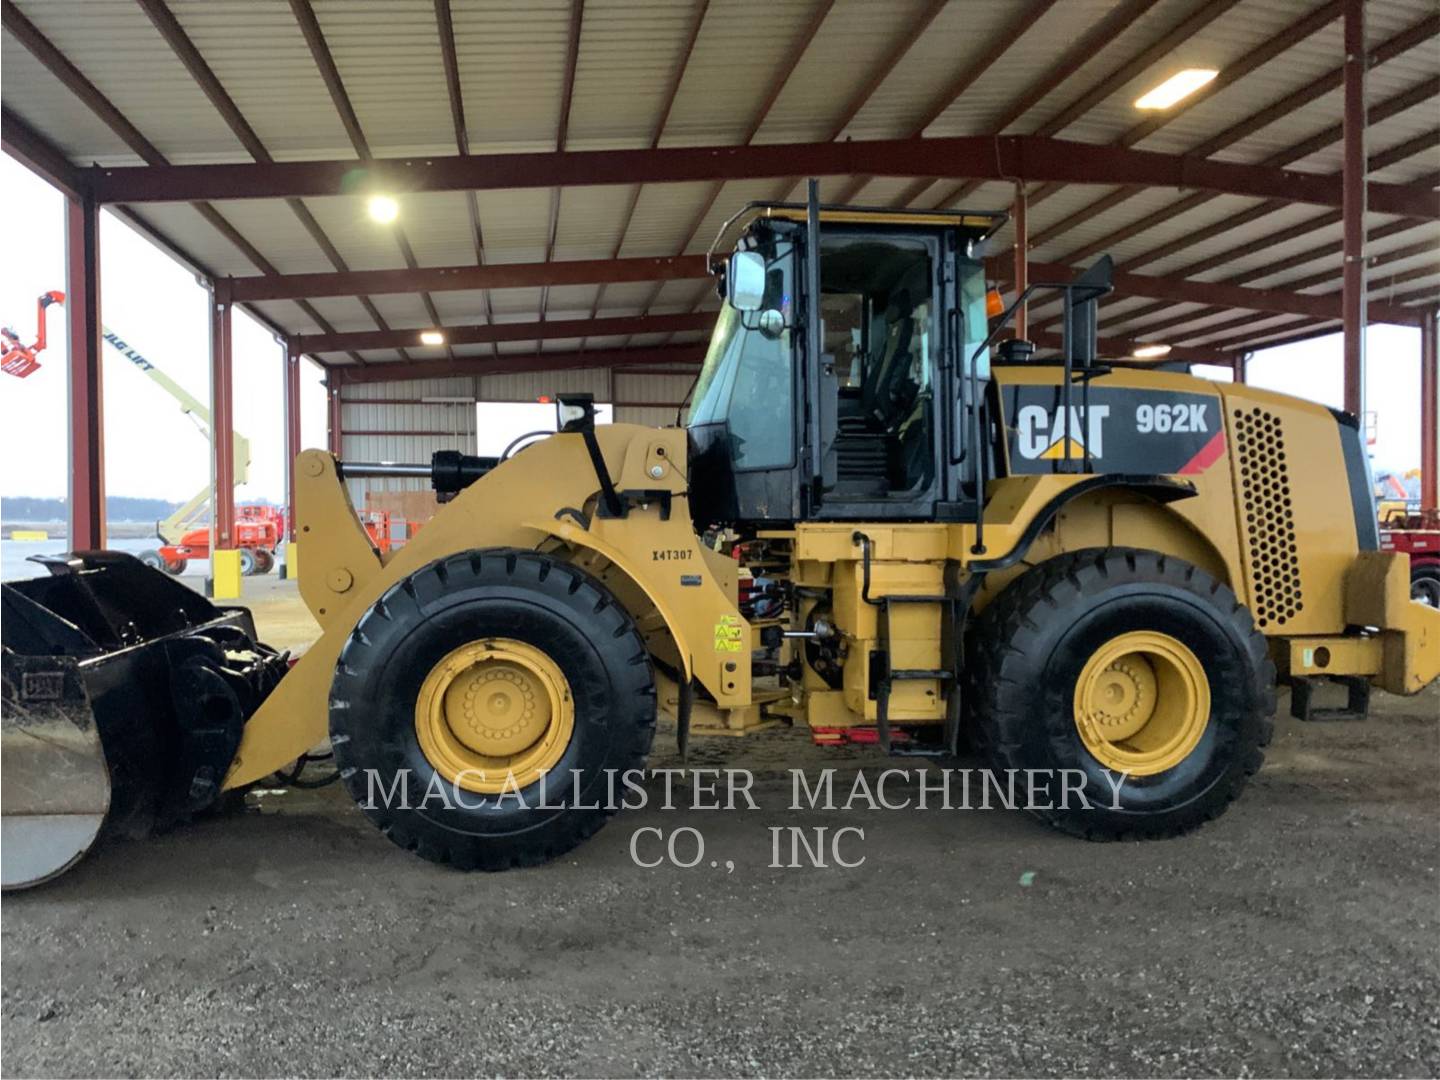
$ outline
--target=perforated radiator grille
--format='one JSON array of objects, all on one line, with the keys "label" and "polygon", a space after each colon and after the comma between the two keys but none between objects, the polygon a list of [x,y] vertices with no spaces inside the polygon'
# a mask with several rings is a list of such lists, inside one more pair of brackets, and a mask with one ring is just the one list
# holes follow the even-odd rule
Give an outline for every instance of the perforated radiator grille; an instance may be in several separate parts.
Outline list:
[{"label": "perforated radiator grille", "polygon": [[1259,407],[1234,411],[1234,427],[1245,527],[1245,539],[1252,583],[1252,604],[1258,626],[1283,625],[1304,608],[1285,445],[1280,418]]}]

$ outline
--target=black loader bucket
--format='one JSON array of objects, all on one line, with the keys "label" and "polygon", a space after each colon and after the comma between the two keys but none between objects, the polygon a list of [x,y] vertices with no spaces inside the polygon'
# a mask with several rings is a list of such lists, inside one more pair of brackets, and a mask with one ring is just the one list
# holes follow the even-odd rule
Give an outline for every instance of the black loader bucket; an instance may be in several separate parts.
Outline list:
[{"label": "black loader bucket", "polygon": [[68,870],[102,835],[140,837],[181,820],[214,804],[246,722],[286,670],[288,658],[258,643],[248,610],[217,607],[187,587],[125,553],[101,551],[42,559],[51,577],[1,584],[0,652],[3,656],[3,721],[0,725],[0,882],[6,890],[38,884]]}]

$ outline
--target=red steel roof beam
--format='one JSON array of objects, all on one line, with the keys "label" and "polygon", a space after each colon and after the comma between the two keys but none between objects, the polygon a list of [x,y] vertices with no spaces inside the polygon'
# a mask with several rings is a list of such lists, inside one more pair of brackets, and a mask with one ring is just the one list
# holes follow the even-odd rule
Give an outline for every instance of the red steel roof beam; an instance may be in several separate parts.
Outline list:
[{"label": "red steel roof beam", "polygon": [[[1189,110],[1319,31],[1340,15],[1343,0],[1331,1],[1288,26],[1240,58],[1224,67],[1213,80],[1174,107],[1134,125],[1112,144],[1125,147],[1135,146]],[[1110,193],[1041,232],[1035,239],[1036,246],[1043,245],[1077,225],[1128,200],[1145,189],[1128,185]],[[1044,185],[1032,197],[1032,201],[1038,201],[1061,189],[1058,185]],[[1171,50],[1167,50],[1158,57],[1151,58],[1146,68]],[[1130,72],[1131,76],[1142,67],[1136,66]]]},{"label": "red steel roof beam", "polygon": [[[1196,156],[1209,157],[1288,115],[1340,86],[1343,75],[1342,69],[1338,67],[1319,79],[1229,127],[1189,151]],[[1372,66],[1383,63],[1432,39],[1440,30],[1440,15],[1424,20],[1383,43],[1371,55]],[[1075,226],[1143,191],[1145,187],[1129,186],[1050,227],[1037,240],[1038,244],[1048,242]],[[1192,195],[1149,218],[1154,219],[1163,214],[1163,220],[1207,201],[1208,196]],[[1309,141],[1297,145],[1305,148]],[[1328,12],[1332,4],[1321,10]],[[1113,197],[1123,193],[1123,198]]]},{"label": "red steel roof beam", "polygon": [[[1179,303],[1200,303],[1239,309],[1303,315],[1320,318],[1338,317],[1341,309],[1336,295],[1311,295],[1277,289],[1256,289],[1154,275],[1142,275],[1116,270],[1113,277],[1116,292],[1125,295],[1147,296]],[[1417,325],[1416,313],[1388,304],[1376,304],[1371,307],[1376,320],[1404,325]],[[1063,281],[1073,276],[1074,270],[1064,265],[1031,262],[1030,271],[1035,278]]]},{"label": "red steel roof beam", "polygon": [[[1168,56],[1206,26],[1234,6],[1239,0],[1209,0],[1200,4],[1190,15],[1139,52],[1113,68],[1107,76],[1033,133],[1040,135],[1055,135],[1101,103],[1133,79],[1136,74]],[[1081,41],[1089,47],[1080,56],[1081,63],[1093,58],[1119,31],[1134,21],[1133,16],[1093,42],[1089,36]],[[971,181],[944,198],[936,205],[942,209],[954,206],[974,191],[978,186]],[[1013,110],[1003,123],[996,125],[995,132],[1002,132],[1045,96],[1040,93],[1018,110]],[[1032,208],[1060,189],[1059,185],[1047,184],[1030,193],[1029,203]],[[1213,91],[1206,87],[1165,119],[1172,119]],[[1038,247],[1044,242],[1043,232],[1032,239],[1032,245]],[[1114,145],[1129,146],[1128,135]]]},{"label": "red steel roof beam", "polygon": [[[57,79],[138,156],[152,167],[169,167],[168,160],[71,61],[28,21],[11,0],[0,2],[4,25],[51,75]],[[275,267],[252,245],[207,201],[183,200],[192,202],[193,208],[263,274],[277,274]],[[301,309],[323,330],[333,329],[310,304],[302,302]],[[132,220],[139,220],[130,208],[121,205],[120,212]],[[264,324],[271,325],[268,319],[252,310],[251,314]],[[155,230],[147,224],[145,231],[154,234]]]},{"label": "red steel roof beam", "polygon": [[[798,39],[793,44],[787,61],[778,68],[765,97],[740,141],[740,145],[747,146],[751,143],[834,5],[835,0],[820,0],[811,17]],[[677,254],[682,256],[693,242],[724,188],[724,180],[713,184],[705,201],[689,228]],[[643,308],[647,313],[658,297],[660,291],[658,287]]]},{"label": "red steel roof beam", "polygon": [[499,374],[594,368],[608,368],[626,365],[658,365],[699,364],[707,347],[703,344],[543,353],[521,355],[503,354],[496,357],[458,358],[454,361],[418,361],[372,364],[364,367],[332,366],[329,370],[337,384],[359,383],[432,377]]},{"label": "red steel roof beam", "polygon": [[[449,0],[435,0],[436,23],[441,49],[442,64],[446,81],[457,148],[461,155],[469,155],[468,129],[465,117],[463,95],[459,76],[458,59]],[[471,240],[474,247],[476,265],[485,264],[485,243],[478,202],[474,191],[465,192]],[[486,322],[492,322],[494,317],[491,299],[487,290],[482,296]]]},{"label": "red steel roof beam", "polygon": [[[1388,294],[1383,303],[1385,312],[1396,312],[1402,317],[1395,321],[1403,325],[1418,325],[1422,313],[1408,302],[1426,296],[1428,287],[1402,293],[1393,293],[1394,286],[1413,280],[1435,277],[1440,269],[1433,266],[1424,266],[1393,276],[1380,288],[1372,287],[1370,292],[1378,294],[1383,291]],[[1201,336],[1213,336],[1217,331],[1246,326],[1257,320],[1250,314],[1241,314],[1222,322],[1187,330],[1181,329],[1173,336],[1176,341],[1191,340]],[[1228,306],[1196,309],[1164,323],[1164,328],[1182,327],[1200,320],[1224,314],[1235,309]],[[1326,317],[1329,321],[1340,322],[1341,290],[1333,290],[1327,293],[1311,295],[1332,307],[1336,314]],[[1146,327],[1134,332],[1146,334],[1149,340],[1154,340],[1152,327]],[[1373,301],[1370,305],[1373,312],[1378,304]],[[1390,319],[1375,319],[1382,322]],[[1273,318],[1273,314],[1262,318]]]},{"label": "red steel roof beam", "polygon": [[[707,313],[676,313],[642,316],[623,316],[566,320],[546,320],[518,323],[500,322],[474,326],[445,328],[447,343],[453,346],[507,342],[547,340],[660,333],[678,333],[709,329],[714,324],[714,315]],[[296,335],[289,339],[292,350],[309,354],[358,350],[393,349],[419,345],[419,329],[406,330],[349,332],[321,335]]]},{"label": "red steel roof beam", "polygon": [[[584,0],[571,0],[571,6],[566,59],[562,84],[559,115],[557,121],[556,150],[563,152],[566,148],[581,35],[583,27]],[[550,192],[548,222],[545,252],[545,261],[552,260],[557,235],[562,189],[553,187]],[[548,305],[549,290],[548,286],[541,290],[539,301],[539,319],[544,320]]]},{"label": "red steel roof beam", "polygon": [[33,129],[8,107],[0,107],[0,144],[4,151],[68,198],[77,199],[83,197],[88,187],[84,171],[73,165],[61,150]]},{"label": "red steel roof beam", "polygon": [[[1062,261],[1075,262],[1174,219],[1177,215],[1187,212],[1213,200],[1218,193],[1198,192],[1126,226],[1063,257]],[[1371,110],[1371,121],[1377,123],[1430,100],[1440,94],[1440,77],[1433,77],[1382,102]],[[1341,125],[1336,124],[1299,143],[1266,158],[1259,164],[1259,168],[1282,168],[1331,146],[1343,137]],[[1278,193],[1263,207],[1254,207],[1246,211],[1248,222],[1306,199],[1289,199]],[[1422,208],[1434,198],[1433,194],[1415,207],[1417,217],[1430,217]],[[1371,209],[1410,215],[1410,210],[1383,210],[1372,196]],[[1371,180],[1367,185],[1373,192],[1382,186]],[[1318,174],[1291,172],[1287,175],[1318,176]],[[1142,257],[1146,262],[1153,261],[1153,252]],[[1341,174],[1332,174],[1329,179],[1340,182]],[[1418,190],[1420,185],[1405,185]],[[1228,220],[1237,222],[1239,215]]]},{"label": "red steel roof beam", "polygon": [[[906,137],[917,138],[992,67],[1054,6],[1057,0],[1033,0],[1018,6],[1019,13],[1000,33],[986,51],[960,71],[931,102],[919,120],[908,129]],[[856,176],[851,183],[834,201],[842,205],[850,203],[874,176],[868,174]],[[933,177],[926,176],[916,181],[903,194],[892,201],[892,205],[906,205],[933,183]],[[1140,4],[1143,0],[1129,0],[1128,8]]]},{"label": "red steel roof beam", "polygon": [[[1332,211],[1171,271],[1170,276],[1190,277],[1247,256],[1256,250],[1276,246],[1340,222],[1343,215],[1338,211]],[[1265,203],[1235,217],[1190,234],[1186,238],[1123,264],[1122,269],[1132,270],[1264,216],[1285,205]],[[1263,268],[1221,280],[1229,284],[1243,284],[1330,255],[1341,255],[1340,242],[1333,242],[1300,253]],[[1399,219],[1373,229],[1367,234],[1372,242],[1413,229],[1425,223],[1409,219]],[[1371,157],[1371,171],[1394,163],[1409,154],[1417,140],[1411,141]],[[1159,313],[1170,308],[1170,304],[1156,304],[1124,313],[1123,319],[1128,321]],[[1440,184],[1440,171],[1420,178],[1413,183],[1428,188]],[[1371,259],[1372,266],[1392,260],[1392,252]],[[1052,321],[1047,328],[1054,328],[1059,322]]]},{"label": "red steel roof beam", "polygon": [[[190,38],[162,0],[136,0],[155,27],[247,152],[259,163],[273,163],[274,159]],[[300,199],[286,199],[287,205],[299,220],[302,226],[336,269],[343,272],[349,268],[319,224]],[[368,297],[361,296],[359,301],[379,328],[388,330],[388,326]]]},{"label": "red steel roof beam", "polygon": [[[989,179],[1172,186],[1229,194],[1339,207],[1342,188],[1337,178],[1284,169],[1031,136],[949,138],[537,153],[370,161],[359,171],[353,161],[277,162],[273,164],[221,164],[97,169],[94,178],[96,197],[103,202],[162,202],[209,198],[256,198],[335,194],[353,190],[357,171],[368,173],[367,181],[397,192],[512,189],[633,183],[858,174],[902,176],[977,175]],[[1370,204],[1376,212],[1440,219],[1440,197],[1417,184],[1371,183]]]},{"label": "red steel roof beam", "polygon": [[673,258],[630,258],[611,260],[565,260],[547,263],[467,265],[444,267],[422,267],[415,270],[389,270],[299,274],[270,277],[247,277],[228,279],[234,298],[250,301],[293,299],[304,297],[348,296],[363,292],[372,295],[402,294],[423,291],[458,291],[540,287],[546,285],[610,284],[709,277],[705,255]]},{"label": "red steel roof beam", "polygon": [[[1243,273],[1222,279],[1223,284],[1241,285],[1266,278],[1326,257],[1342,255],[1342,242],[1336,241]],[[1435,251],[1436,242],[1427,240],[1367,258],[1367,267],[1374,268]],[[1119,321],[1130,323],[1169,310],[1173,305],[1164,301],[1122,313],[1116,316]],[[1413,223],[1401,220],[1370,230],[1367,237],[1371,243],[1414,228]],[[1328,270],[1283,284],[1279,287],[1294,291],[1335,279],[1334,270]],[[1186,268],[1171,276],[1188,276],[1193,268]],[[1155,332],[1148,325],[1142,332]],[[1052,321],[1050,327],[1058,325]]]},{"label": "red steel roof beam", "polygon": [[[290,7],[358,158],[365,162],[374,158],[316,16],[308,0],[290,0]],[[404,263],[413,271],[418,263],[403,226],[397,223],[390,226]],[[431,297],[422,291],[422,302],[433,325],[441,326],[440,317]],[[367,311],[382,329],[388,326],[366,296],[360,299]],[[328,242],[322,245],[333,263],[340,256]],[[312,220],[307,209],[301,221]],[[336,269],[348,269],[342,262]]]},{"label": "red steel roof beam", "polygon": [[[651,149],[657,149],[672,110],[707,12],[710,0],[699,0],[679,61],[673,72],[659,116],[653,128],[649,145]],[[636,184],[632,187],[626,210],[622,216],[611,258],[619,259],[643,189],[644,184]],[[591,318],[597,314],[606,288],[605,283],[601,283],[591,308]]]}]

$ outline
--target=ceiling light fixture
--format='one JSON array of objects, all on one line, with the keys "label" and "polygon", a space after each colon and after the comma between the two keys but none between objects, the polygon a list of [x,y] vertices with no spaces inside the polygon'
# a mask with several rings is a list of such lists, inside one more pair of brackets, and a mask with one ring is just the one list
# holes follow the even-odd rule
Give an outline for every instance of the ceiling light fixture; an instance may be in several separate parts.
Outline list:
[{"label": "ceiling light fixture", "polygon": [[1132,356],[1137,359],[1152,359],[1162,357],[1169,354],[1172,348],[1169,344],[1152,344],[1138,347],[1133,350]]},{"label": "ceiling light fixture", "polygon": [[420,333],[420,341],[422,345],[433,346],[439,346],[445,344],[445,336],[442,331],[434,330],[427,330]]},{"label": "ceiling light fixture", "polygon": [[1214,69],[1190,68],[1183,70],[1172,76],[1136,100],[1135,107],[1142,110],[1162,110],[1170,107],[1212,81],[1219,73]]},{"label": "ceiling light fixture", "polygon": [[368,212],[370,217],[378,223],[387,224],[394,222],[398,217],[399,207],[395,199],[385,195],[375,195],[368,200]]}]

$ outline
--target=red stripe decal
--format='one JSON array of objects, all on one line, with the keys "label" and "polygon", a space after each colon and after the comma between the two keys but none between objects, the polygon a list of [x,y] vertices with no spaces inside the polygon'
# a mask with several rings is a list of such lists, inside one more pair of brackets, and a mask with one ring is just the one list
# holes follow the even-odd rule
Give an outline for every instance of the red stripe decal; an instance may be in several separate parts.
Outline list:
[{"label": "red stripe decal", "polygon": [[1203,472],[1216,462],[1224,453],[1226,445],[1225,433],[1223,429],[1215,434],[1182,468],[1178,470],[1178,475],[1193,475]]}]

